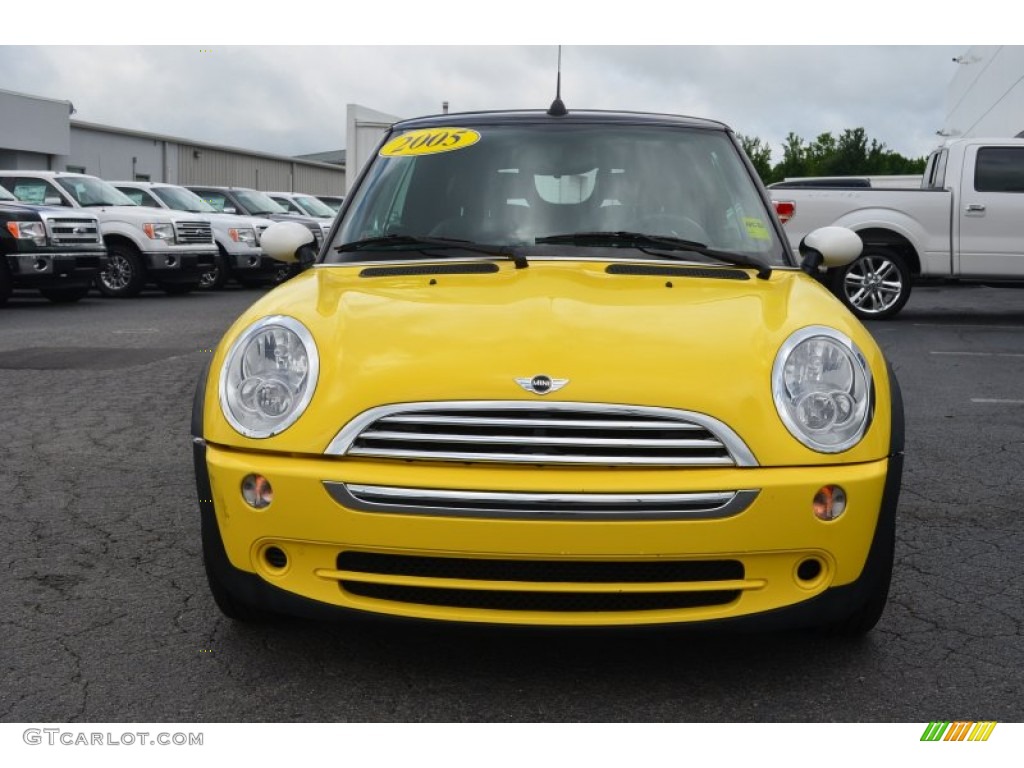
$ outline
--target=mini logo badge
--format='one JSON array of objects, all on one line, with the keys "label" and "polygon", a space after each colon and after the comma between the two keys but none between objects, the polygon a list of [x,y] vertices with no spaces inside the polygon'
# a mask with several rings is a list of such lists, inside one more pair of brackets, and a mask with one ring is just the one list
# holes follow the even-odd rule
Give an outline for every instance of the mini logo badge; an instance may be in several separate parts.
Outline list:
[{"label": "mini logo badge", "polygon": [[516,383],[526,390],[538,395],[545,395],[551,392],[555,392],[563,387],[568,383],[569,379],[555,379],[543,374],[539,374],[529,378],[517,378]]}]

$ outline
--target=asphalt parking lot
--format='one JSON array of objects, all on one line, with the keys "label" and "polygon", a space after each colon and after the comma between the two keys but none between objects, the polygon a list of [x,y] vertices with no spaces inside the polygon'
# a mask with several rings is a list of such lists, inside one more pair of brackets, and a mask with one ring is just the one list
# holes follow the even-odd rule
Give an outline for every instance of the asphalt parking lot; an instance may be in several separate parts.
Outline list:
[{"label": "asphalt parking lot", "polygon": [[893,363],[903,388],[907,417],[907,455],[898,526],[897,563],[889,605],[877,629],[860,642],[841,642],[807,634],[720,636],[671,631],[553,632],[438,625],[365,619],[327,625],[298,622],[242,627],[223,618],[210,598],[202,569],[189,437],[191,400],[196,378],[225,328],[260,292],[240,290],[175,297],[154,293],[123,302],[89,298],[76,305],[58,307],[36,299],[15,299],[0,312],[0,515],[5,541],[0,609],[0,720],[7,722],[415,721],[838,721],[1024,720],[1024,603],[1024,531],[1020,519],[1024,429],[1024,291],[981,287],[919,287],[898,319],[869,326]]}]

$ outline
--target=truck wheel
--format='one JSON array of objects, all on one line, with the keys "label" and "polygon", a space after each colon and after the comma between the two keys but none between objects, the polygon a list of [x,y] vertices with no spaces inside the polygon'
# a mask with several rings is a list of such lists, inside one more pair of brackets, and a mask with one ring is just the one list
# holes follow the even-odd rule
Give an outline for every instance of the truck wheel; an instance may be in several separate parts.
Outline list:
[{"label": "truck wheel", "polygon": [[96,284],[100,292],[105,296],[115,298],[125,298],[137,296],[141,291],[145,282],[142,263],[139,255],[131,246],[116,243],[108,246],[108,263],[106,269],[100,272]]},{"label": "truck wheel", "polygon": [[86,296],[90,289],[90,285],[80,285],[80,286],[45,288],[40,289],[40,294],[49,301],[60,304],[77,302]]},{"label": "truck wheel", "polygon": [[890,318],[898,313],[906,303],[911,291],[911,274],[902,255],[887,247],[867,245],[859,258],[844,268],[832,270],[830,288],[850,310],[861,320],[878,320]]},{"label": "truck wheel", "polygon": [[218,244],[218,252],[215,258],[215,264],[213,268],[208,271],[203,273],[200,279],[199,288],[203,290],[217,290],[223,288],[227,281],[229,276],[228,261],[224,251]]}]

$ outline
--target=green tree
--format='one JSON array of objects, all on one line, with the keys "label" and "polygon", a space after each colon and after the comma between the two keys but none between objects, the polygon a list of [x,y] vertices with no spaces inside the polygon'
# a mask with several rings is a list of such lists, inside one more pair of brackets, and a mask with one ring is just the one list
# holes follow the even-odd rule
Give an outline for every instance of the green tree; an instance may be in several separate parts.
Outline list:
[{"label": "green tree", "polygon": [[737,138],[746,154],[750,159],[763,183],[768,183],[767,179],[771,176],[772,171],[771,154],[771,148],[767,143],[756,137],[748,137],[737,133]]},{"label": "green tree", "polygon": [[[766,184],[792,177],[821,176],[894,175],[923,173],[927,158],[907,158],[886,148],[885,144],[869,138],[863,127],[843,130],[837,139],[831,132],[821,133],[814,141],[809,143],[791,131],[784,142],[782,160],[767,172],[759,171]],[[758,139],[744,139],[754,147],[767,146]]]}]

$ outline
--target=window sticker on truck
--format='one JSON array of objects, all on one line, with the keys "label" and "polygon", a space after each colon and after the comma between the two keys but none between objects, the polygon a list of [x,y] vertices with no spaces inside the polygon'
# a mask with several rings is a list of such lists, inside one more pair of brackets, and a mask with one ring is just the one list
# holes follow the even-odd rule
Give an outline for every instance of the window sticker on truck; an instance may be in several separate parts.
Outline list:
[{"label": "window sticker on truck", "polygon": [[481,137],[480,133],[472,129],[443,127],[410,131],[390,141],[381,148],[379,155],[385,157],[412,156],[432,154],[463,149],[477,143]]}]

